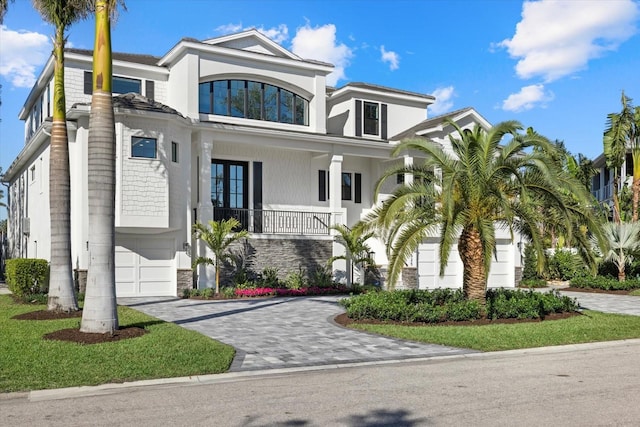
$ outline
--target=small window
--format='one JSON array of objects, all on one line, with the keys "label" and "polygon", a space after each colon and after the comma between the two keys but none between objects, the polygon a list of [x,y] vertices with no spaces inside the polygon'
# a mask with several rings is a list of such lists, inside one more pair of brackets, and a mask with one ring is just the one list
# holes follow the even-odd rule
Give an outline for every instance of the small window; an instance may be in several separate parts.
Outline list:
[{"label": "small window", "polygon": [[403,173],[398,173],[396,176],[396,183],[399,184],[404,184],[405,180],[405,174]]},{"label": "small window", "polygon": [[177,163],[178,163],[179,155],[179,147],[178,143],[174,142],[172,142],[171,145],[171,158],[172,162]]},{"label": "small window", "polygon": [[112,83],[112,93],[117,94],[123,94],[131,92],[141,94],[141,82],[140,80],[121,77],[113,76]]},{"label": "small window", "polygon": [[[142,80],[122,77],[114,76],[112,78],[112,94],[123,94],[132,92],[135,93],[142,94]],[[93,90],[92,72],[88,71],[84,71],[84,94],[91,95]],[[153,88],[150,89],[149,85],[146,86],[147,92],[147,97],[153,98]]]},{"label": "small window", "polygon": [[342,200],[352,200],[352,177],[351,173],[346,172],[342,172]]},{"label": "small window", "polygon": [[136,137],[132,137],[131,150],[131,156],[139,158],[150,158],[155,159],[156,157],[157,140],[154,138]]},{"label": "small window", "polygon": [[36,173],[36,169],[35,165],[30,168],[30,178],[31,182],[33,182],[35,181]]},{"label": "small window", "polygon": [[375,103],[368,102],[364,102],[364,134],[371,135],[379,135],[379,104]]}]

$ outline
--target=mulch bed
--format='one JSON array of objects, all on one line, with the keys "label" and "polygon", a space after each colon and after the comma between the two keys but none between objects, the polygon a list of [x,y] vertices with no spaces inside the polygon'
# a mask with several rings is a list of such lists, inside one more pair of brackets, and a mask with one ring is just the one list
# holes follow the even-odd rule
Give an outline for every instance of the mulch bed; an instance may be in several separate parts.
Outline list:
[{"label": "mulch bed", "polygon": [[335,317],[334,321],[338,324],[345,327],[354,324],[371,324],[380,325],[389,324],[407,326],[476,326],[496,324],[510,324],[527,323],[547,321],[564,319],[581,315],[581,312],[568,312],[566,313],[555,313],[547,315],[544,319],[498,319],[494,320],[488,319],[480,319],[472,321],[450,321],[435,323],[413,322],[385,321],[370,319],[355,320],[348,317],[346,313],[341,314]]},{"label": "mulch bed", "polygon": [[[83,344],[94,344],[114,342],[126,339],[139,337],[149,332],[143,328],[137,327],[124,327],[119,329],[112,334],[85,333],[76,328],[63,329],[44,335],[43,338],[49,340],[56,340],[72,342]],[[12,319],[21,320],[53,320],[73,318],[82,318],[82,310],[71,312],[60,312],[44,310],[39,310],[14,316]]]},{"label": "mulch bed", "polygon": [[65,329],[57,331],[44,335],[43,339],[65,341],[78,343],[81,344],[96,344],[114,342],[127,339],[136,338],[145,335],[148,331],[139,327],[125,327],[119,329],[112,334],[84,333],[77,328]]}]

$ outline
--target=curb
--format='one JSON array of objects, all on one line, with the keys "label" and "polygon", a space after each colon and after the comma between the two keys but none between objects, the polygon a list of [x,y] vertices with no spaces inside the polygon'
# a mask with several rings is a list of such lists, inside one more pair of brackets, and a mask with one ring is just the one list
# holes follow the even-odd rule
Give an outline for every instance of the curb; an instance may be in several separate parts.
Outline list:
[{"label": "curb", "polygon": [[0,401],[25,398],[31,402],[54,400],[105,395],[120,393],[146,387],[154,388],[219,384],[242,381],[248,381],[276,376],[290,375],[299,373],[373,366],[385,366],[403,364],[441,363],[458,360],[515,357],[523,355],[538,354],[562,353],[612,347],[640,344],[640,338],[624,340],[554,346],[491,352],[482,352],[454,355],[399,359],[393,360],[349,363],[252,371],[246,371],[183,377],[154,379],[131,382],[103,384],[96,386],[84,386],[56,389],[0,394]]}]

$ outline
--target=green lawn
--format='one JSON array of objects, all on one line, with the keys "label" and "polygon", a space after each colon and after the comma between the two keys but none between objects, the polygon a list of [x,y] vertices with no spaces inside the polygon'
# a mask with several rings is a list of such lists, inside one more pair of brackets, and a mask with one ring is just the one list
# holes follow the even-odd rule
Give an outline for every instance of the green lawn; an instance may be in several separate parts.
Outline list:
[{"label": "green lawn", "polygon": [[352,328],[408,340],[474,349],[484,351],[496,351],[557,345],[640,338],[640,316],[609,314],[592,311],[584,311],[582,315],[560,320],[514,324],[501,324],[478,326],[408,326],[352,324]]},{"label": "green lawn", "polygon": [[120,325],[145,327],[149,332],[142,337],[105,344],[83,345],[68,342],[44,340],[43,335],[57,330],[78,327],[80,319],[26,321],[10,319],[15,315],[38,310],[46,309],[46,305],[25,305],[15,304],[9,295],[0,295],[0,392],[35,390],[160,378],[219,373],[227,371],[233,359],[235,352],[233,348],[197,333],[143,314],[127,307],[118,307]]}]

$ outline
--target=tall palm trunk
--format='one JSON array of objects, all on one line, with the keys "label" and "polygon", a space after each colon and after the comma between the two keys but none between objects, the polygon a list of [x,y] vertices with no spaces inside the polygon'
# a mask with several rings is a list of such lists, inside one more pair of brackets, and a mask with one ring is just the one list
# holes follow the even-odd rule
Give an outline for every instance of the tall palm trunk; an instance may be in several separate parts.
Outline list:
[{"label": "tall palm trunk", "polygon": [[70,218],[70,174],[68,140],[66,121],[66,106],[64,90],[64,39],[65,25],[57,25],[56,30],[54,52],[54,84],[53,117],[50,145],[50,177],[49,192],[51,236],[50,251],[50,283],[48,301],[48,310],[69,312],[79,310],[75,293],[72,272]]},{"label": "tall palm trunk", "polygon": [[633,202],[632,221],[637,223],[638,219],[638,206],[640,199],[640,177],[636,178],[635,173],[634,174],[632,188]]},{"label": "tall palm trunk", "polygon": [[466,299],[479,301],[483,306],[486,301],[486,274],[483,249],[480,233],[472,226],[466,226],[463,230],[459,239],[458,246],[459,253],[463,264],[463,291]]},{"label": "tall palm trunk", "polygon": [[621,216],[619,196],[619,192],[618,190],[620,178],[619,179],[618,170],[614,171],[613,190],[613,219],[614,223],[621,224]]},{"label": "tall palm trunk", "polygon": [[112,77],[112,58],[110,32],[110,2],[106,0],[97,0],[95,12],[96,26],[93,59],[93,92],[91,106],[88,149],[89,233],[89,259],[86,295],[80,331],[94,333],[112,333],[118,329],[118,320],[115,287],[115,272],[114,257],[115,235],[115,124],[111,89]]}]

